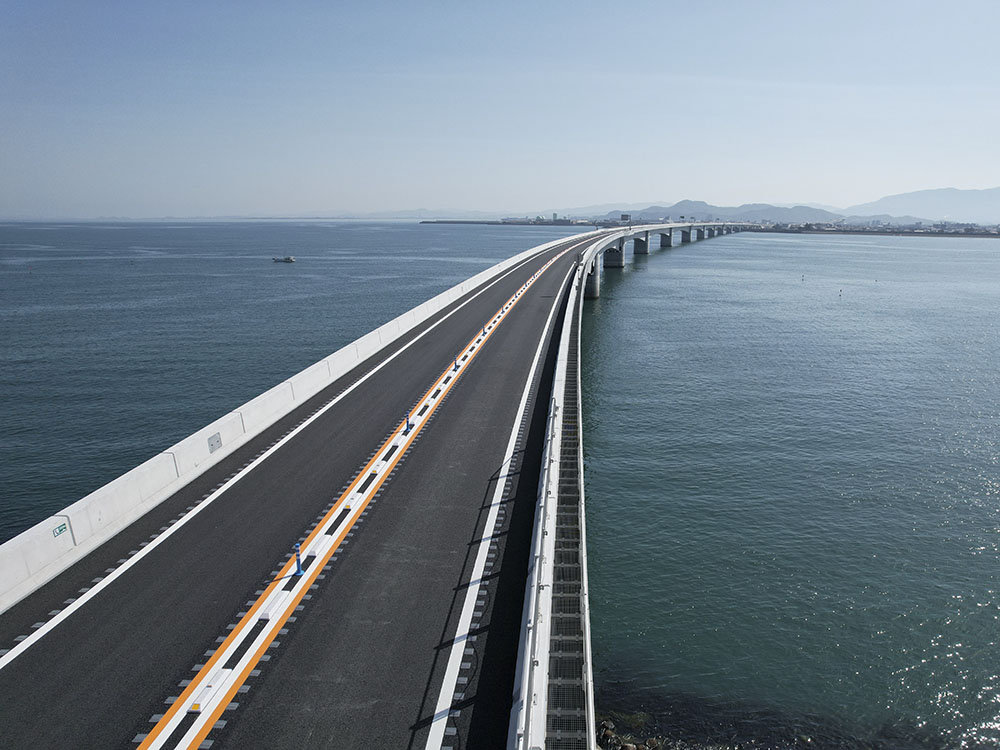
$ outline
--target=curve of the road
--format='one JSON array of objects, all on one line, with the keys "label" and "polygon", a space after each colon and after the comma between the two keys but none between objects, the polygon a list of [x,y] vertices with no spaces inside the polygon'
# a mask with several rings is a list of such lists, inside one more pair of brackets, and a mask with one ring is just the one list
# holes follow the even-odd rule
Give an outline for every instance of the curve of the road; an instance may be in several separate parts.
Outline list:
[{"label": "curve of the road", "polygon": [[[0,617],[0,715],[4,745],[11,747],[394,747],[503,747],[505,741],[552,355],[569,272],[588,240],[570,239],[485,283],[326,389]],[[302,548],[301,569],[291,552],[297,543]]]}]

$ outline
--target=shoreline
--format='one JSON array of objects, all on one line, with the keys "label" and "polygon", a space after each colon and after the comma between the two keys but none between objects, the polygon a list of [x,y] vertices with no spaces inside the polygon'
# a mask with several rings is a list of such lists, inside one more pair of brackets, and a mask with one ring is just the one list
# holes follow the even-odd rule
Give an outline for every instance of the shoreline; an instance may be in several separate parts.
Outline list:
[{"label": "shoreline", "polygon": [[[878,229],[812,229],[760,227],[753,226],[743,231],[763,233],[833,235],[890,236],[941,237],[984,238],[1000,238],[1000,230],[996,231],[957,232],[938,230]],[[508,221],[504,220],[456,220],[437,219],[418,221],[421,224],[465,225],[516,226],[562,226],[566,227],[607,226],[602,222],[574,223],[568,220],[558,220],[554,222],[550,220],[537,221],[533,220]],[[741,223],[727,220],[718,223]]]},{"label": "shoreline", "polygon": [[752,228],[743,231],[762,233],[807,234],[816,235],[851,235],[874,236],[901,236],[934,237],[990,238],[1000,238],[1000,232],[955,232],[941,231],[909,230],[901,229],[880,231],[876,230],[846,229],[830,230],[802,229]]}]

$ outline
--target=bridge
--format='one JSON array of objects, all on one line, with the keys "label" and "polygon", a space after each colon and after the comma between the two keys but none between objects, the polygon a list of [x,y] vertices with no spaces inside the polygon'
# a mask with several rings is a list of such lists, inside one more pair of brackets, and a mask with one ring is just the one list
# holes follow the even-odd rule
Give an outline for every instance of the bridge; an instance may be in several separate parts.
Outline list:
[{"label": "bridge", "polygon": [[0,692],[5,747],[198,748],[216,747],[589,748],[595,736],[588,622],[579,389],[579,322],[584,297],[599,296],[602,268],[623,266],[628,243],[641,255],[659,234],[661,248],[741,230],[740,224],[674,223],[595,231],[534,247],[425,302],[245,404],[0,547]]}]

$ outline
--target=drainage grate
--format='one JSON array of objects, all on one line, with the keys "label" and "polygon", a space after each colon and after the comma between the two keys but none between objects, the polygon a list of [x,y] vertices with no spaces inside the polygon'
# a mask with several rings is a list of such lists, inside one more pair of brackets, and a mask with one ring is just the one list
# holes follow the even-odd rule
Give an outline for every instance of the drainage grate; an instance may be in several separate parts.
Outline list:
[{"label": "drainage grate", "polygon": [[557,617],[552,618],[551,627],[551,632],[553,636],[573,636],[582,637],[583,632],[579,617],[570,616],[568,617]]},{"label": "drainage grate", "polygon": [[565,733],[578,732],[586,732],[586,718],[584,714],[579,715],[549,716],[547,722],[547,727],[550,732],[561,732]]},{"label": "drainage grate", "polygon": [[579,413],[579,309],[567,311],[570,323],[566,381],[563,385],[563,399],[554,549],[553,594],[550,614],[549,677],[545,750],[589,750],[591,743],[588,727],[588,690],[586,661],[589,650],[585,641],[585,633],[581,554],[585,543],[581,533],[583,505],[582,500]]},{"label": "drainage grate", "polygon": [[550,710],[554,708],[558,710],[580,710],[586,706],[585,694],[580,681],[568,682],[550,680],[548,688],[548,703]]},{"label": "drainage grate", "polygon": [[550,679],[564,680],[575,680],[580,678],[584,673],[584,661],[582,656],[573,656],[558,654],[554,654],[550,656],[549,665],[549,675]]}]

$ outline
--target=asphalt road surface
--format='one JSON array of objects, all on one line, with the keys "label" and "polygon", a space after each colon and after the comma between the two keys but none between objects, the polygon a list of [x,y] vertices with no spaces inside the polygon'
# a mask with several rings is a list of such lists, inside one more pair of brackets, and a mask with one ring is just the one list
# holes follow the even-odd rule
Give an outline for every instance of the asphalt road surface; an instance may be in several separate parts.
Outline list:
[{"label": "asphalt road surface", "polygon": [[[215,748],[356,747],[425,748],[436,724],[440,748],[501,748],[505,743],[554,346],[538,346],[557,337],[568,275],[583,244],[569,239],[494,283],[488,282],[366,362],[211,469],[37,592],[0,616],[0,648],[12,648],[106,576],[117,578],[0,670],[0,740],[5,748],[128,748],[155,740],[176,747],[182,735],[159,730],[170,708],[285,564],[295,543],[305,539],[394,431],[506,301],[547,262],[559,256],[524,292],[470,359],[297,607],[202,740]],[[457,676],[447,668],[477,556],[483,544],[489,563],[476,584],[474,627],[460,644]],[[221,493],[213,492],[306,419],[411,341],[410,345]],[[128,561],[146,545],[157,545],[129,567]],[[446,696],[447,716],[435,716],[441,694]],[[503,464],[513,434],[513,461]]]}]

